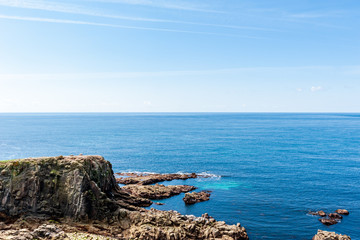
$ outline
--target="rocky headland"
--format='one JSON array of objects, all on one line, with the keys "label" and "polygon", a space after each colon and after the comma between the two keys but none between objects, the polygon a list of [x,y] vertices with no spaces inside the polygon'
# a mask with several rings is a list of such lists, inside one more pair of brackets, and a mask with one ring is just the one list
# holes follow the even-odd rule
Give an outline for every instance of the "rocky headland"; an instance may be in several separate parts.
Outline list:
[{"label": "rocky headland", "polygon": [[[217,221],[205,214],[201,217],[182,215],[174,211],[145,210],[142,206],[148,206],[152,203],[149,199],[141,197],[140,191],[136,194],[131,194],[118,186],[119,181],[115,179],[111,164],[100,156],[61,156],[57,157],[33,158],[0,162],[0,239],[70,239],[78,233],[92,235],[103,236],[109,239],[242,239],[248,239],[246,231],[240,224],[228,226],[225,222]],[[124,178],[128,183],[143,185],[164,181],[168,179],[184,179],[197,177],[191,174],[186,176],[180,174],[157,178],[144,176],[132,179]]]}]

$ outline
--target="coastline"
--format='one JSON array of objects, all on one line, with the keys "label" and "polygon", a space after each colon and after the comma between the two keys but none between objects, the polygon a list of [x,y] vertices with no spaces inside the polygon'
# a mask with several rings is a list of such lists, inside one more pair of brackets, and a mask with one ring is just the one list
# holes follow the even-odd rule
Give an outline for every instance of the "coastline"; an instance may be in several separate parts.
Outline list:
[{"label": "coastline", "polygon": [[[60,157],[32,158],[9,161],[0,163],[1,173],[0,177],[1,219],[5,224],[2,225],[2,234],[14,234],[14,229],[20,234],[37,234],[37,232],[54,230],[55,234],[72,233],[80,231],[86,233],[94,233],[119,239],[212,239],[216,238],[223,239],[248,239],[245,229],[240,224],[228,225],[221,221],[217,221],[206,214],[200,217],[182,215],[174,211],[145,210],[141,208],[148,200],[130,195],[122,190],[117,184],[110,163],[99,156],[58,156]],[[55,224],[58,229],[53,230],[55,226],[43,226],[50,223]]]}]

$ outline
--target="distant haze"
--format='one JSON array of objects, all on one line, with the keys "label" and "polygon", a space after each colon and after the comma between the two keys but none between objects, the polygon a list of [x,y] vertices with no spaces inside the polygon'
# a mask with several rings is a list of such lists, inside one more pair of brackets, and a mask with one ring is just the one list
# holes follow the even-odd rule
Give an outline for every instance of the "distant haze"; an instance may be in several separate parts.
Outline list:
[{"label": "distant haze", "polygon": [[360,112],[360,2],[356,0],[343,1],[333,0],[322,1],[294,0],[225,1],[175,0],[62,0],[49,1],[41,0],[0,0],[0,112]]}]

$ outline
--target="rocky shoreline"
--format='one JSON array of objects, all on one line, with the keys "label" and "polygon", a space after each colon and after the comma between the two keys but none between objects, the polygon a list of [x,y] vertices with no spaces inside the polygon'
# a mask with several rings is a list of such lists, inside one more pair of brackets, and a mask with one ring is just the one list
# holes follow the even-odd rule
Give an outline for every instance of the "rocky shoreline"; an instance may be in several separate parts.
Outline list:
[{"label": "rocky shoreline", "polygon": [[[130,194],[118,186],[110,163],[100,156],[58,156],[60,157],[33,158],[0,162],[0,221],[1,239],[50,239],[52,229],[56,232],[64,232],[67,236],[54,239],[68,239],[76,233],[93,234],[116,239],[248,239],[245,228],[240,225],[228,225],[221,221],[217,221],[206,214],[200,217],[182,215],[174,211],[145,210],[141,207],[151,204],[150,200]],[[145,180],[138,181],[139,185],[155,181],[146,177]],[[42,235],[37,234],[40,230],[50,233]],[[184,176],[171,176],[177,179]],[[192,174],[186,177],[194,177]]]}]

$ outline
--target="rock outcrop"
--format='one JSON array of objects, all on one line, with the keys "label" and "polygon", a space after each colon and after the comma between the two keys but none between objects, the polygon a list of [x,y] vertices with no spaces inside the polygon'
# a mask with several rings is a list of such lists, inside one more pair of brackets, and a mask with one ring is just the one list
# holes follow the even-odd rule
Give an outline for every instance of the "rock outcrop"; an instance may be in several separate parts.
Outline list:
[{"label": "rock outcrop", "polygon": [[318,233],[311,239],[314,240],[351,240],[351,238],[349,236],[345,235],[337,234],[334,232],[330,232],[326,231],[318,230]]},{"label": "rock outcrop", "polygon": [[152,202],[146,199],[136,198],[121,190],[114,178],[111,164],[103,158],[99,156],[75,156],[61,157],[41,158],[33,158],[4,162],[0,162],[0,211],[9,216],[16,216],[26,214],[32,214],[43,215],[51,217],[69,217],[76,220],[103,219],[110,215],[120,207],[131,210],[136,210],[140,206],[150,206]]},{"label": "rock outcrop", "polygon": [[[3,236],[16,236],[12,239],[32,239],[35,233],[38,239],[45,239],[39,235],[59,234],[63,232],[69,236],[75,232],[86,232],[90,234],[97,234],[118,239],[205,239],[248,239],[245,229],[239,225],[227,225],[223,222],[218,222],[207,215],[199,218],[192,216],[185,216],[173,211],[146,210],[140,207],[151,204],[150,200],[133,196],[126,192],[117,185],[110,163],[99,156],[73,156],[61,157],[33,158],[4,162],[0,162],[0,230]],[[56,221],[56,227],[40,226],[51,221]],[[65,234],[62,239],[66,239]]]},{"label": "rock outcrop", "polygon": [[178,195],[181,193],[188,192],[196,189],[196,187],[187,185],[173,185],[167,186],[158,184],[152,185],[140,185],[130,184],[132,185],[127,185],[121,188],[124,190],[124,191],[134,196],[155,200],[158,199],[162,199],[169,198],[173,196]]},{"label": "rock outcrop", "polygon": [[131,184],[147,185],[161,182],[165,181],[180,180],[184,180],[192,178],[196,178],[200,176],[194,173],[188,174],[163,174],[143,173],[117,173],[117,175],[122,176],[124,177],[116,178],[117,183],[124,184],[126,185]]},{"label": "rock outcrop", "polygon": [[207,191],[203,191],[199,192],[196,192],[186,193],[183,199],[183,201],[187,204],[194,204],[199,202],[208,201],[210,198],[210,193]]}]

